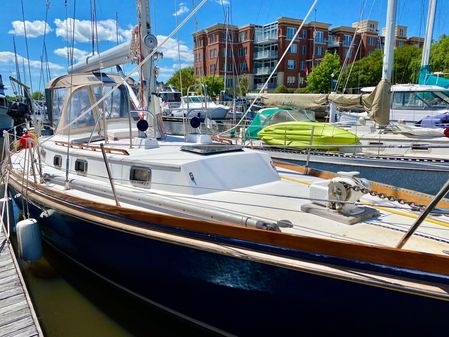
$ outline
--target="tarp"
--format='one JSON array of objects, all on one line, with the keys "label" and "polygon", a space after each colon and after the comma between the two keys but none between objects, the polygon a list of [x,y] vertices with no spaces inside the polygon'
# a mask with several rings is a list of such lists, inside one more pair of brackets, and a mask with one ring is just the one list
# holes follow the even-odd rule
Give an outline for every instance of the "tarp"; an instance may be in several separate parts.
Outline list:
[{"label": "tarp", "polygon": [[245,139],[258,139],[258,132],[260,132],[263,128],[268,118],[272,116],[274,114],[280,111],[284,110],[285,109],[275,108],[269,108],[265,109],[262,109],[257,113],[252,122],[247,129],[245,133]]},{"label": "tarp", "polygon": [[312,111],[298,110],[294,110],[286,108],[265,108],[267,109],[262,109],[257,113],[252,122],[247,129],[245,133],[245,139],[259,139],[258,134],[261,130],[269,125],[275,124],[283,122],[294,121],[300,121],[315,122],[315,116]]},{"label": "tarp", "polygon": [[352,108],[363,108],[368,112],[370,117],[380,124],[388,124],[391,99],[391,84],[387,81],[383,80],[378,85],[374,91],[368,94],[338,94],[334,93],[328,94],[275,94],[267,93],[263,94],[265,104],[273,106],[288,106],[296,108],[309,109],[315,109],[334,102],[337,107],[349,109]]}]

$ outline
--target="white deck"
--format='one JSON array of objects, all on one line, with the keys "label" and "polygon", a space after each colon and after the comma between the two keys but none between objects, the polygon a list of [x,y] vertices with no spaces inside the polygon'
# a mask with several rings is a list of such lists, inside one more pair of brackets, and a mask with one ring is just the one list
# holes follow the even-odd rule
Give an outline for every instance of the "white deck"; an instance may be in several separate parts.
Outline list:
[{"label": "white deck", "polygon": [[[363,197],[362,202],[379,210],[381,215],[360,223],[349,225],[315,215],[300,211],[302,204],[310,204],[309,195],[309,184],[322,179],[280,169],[276,173],[271,165],[268,155],[253,151],[237,152],[206,156],[180,151],[178,139],[174,138],[169,142],[160,142],[160,147],[151,149],[127,149],[126,141],[112,142],[106,146],[126,149],[130,155],[108,154],[114,177],[115,187],[122,207],[151,210],[160,213],[179,215],[192,218],[210,219],[199,213],[183,211],[181,204],[200,210],[212,210],[276,222],[280,220],[289,220],[293,224],[293,228],[280,228],[284,233],[334,239],[382,246],[395,247],[419,215],[406,206],[369,196]],[[46,152],[44,172],[52,176],[46,187],[75,196],[107,204],[114,204],[110,184],[106,177],[103,160],[100,152],[77,149],[70,149],[72,169],[75,157],[89,160],[88,176],[77,175],[71,168],[70,181],[71,189],[65,190],[63,186],[66,168],[56,169],[51,164],[54,153],[66,154],[66,147],[48,142],[42,145]],[[444,215],[437,218],[428,218],[408,242],[404,248],[446,255],[449,250],[449,218]],[[151,186],[137,186],[129,183],[129,169],[130,165],[146,165],[152,169]],[[178,209],[165,209],[152,206],[155,197],[179,204]],[[19,169],[23,151],[16,155],[13,161]],[[194,181],[190,178],[189,173],[193,173]]]}]

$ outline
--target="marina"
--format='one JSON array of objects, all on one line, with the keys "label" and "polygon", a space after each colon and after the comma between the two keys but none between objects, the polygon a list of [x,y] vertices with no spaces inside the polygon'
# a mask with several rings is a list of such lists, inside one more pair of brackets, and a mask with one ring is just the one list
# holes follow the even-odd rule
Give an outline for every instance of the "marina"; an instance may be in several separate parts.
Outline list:
[{"label": "marina", "polygon": [[[449,88],[434,83],[445,71],[446,35],[432,43],[437,0],[429,0],[425,38],[407,36],[407,26],[397,25],[399,0],[388,0],[358,18],[351,26],[334,26],[317,20],[318,0],[296,6],[302,18],[279,17],[268,24],[233,25],[230,1],[174,2],[175,12],[166,14],[156,1],[136,0],[121,25],[118,16],[125,15],[125,4],[112,2],[105,8],[102,0],[91,0],[89,7],[71,0],[55,5],[45,1],[45,21],[25,21],[25,0],[20,0],[22,21],[12,22],[14,52],[2,53],[9,61],[9,84],[4,85],[0,76],[0,109],[2,128],[0,243],[0,337],[149,336],[316,336],[445,335],[449,304],[449,136]],[[225,22],[198,29],[202,11],[209,16],[220,5]],[[30,60],[28,43],[34,47],[37,36],[43,38],[40,61]],[[386,20],[382,34],[370,11],[375,8]],[[192,49],[181,40],[182,29],[192,29]],[[357,88],[346,89],[353,71],[359,75]],[[16,38],[26,46],[26,59],[17,53]],[[113,7],[116,20],[97,19]],[[55,38],[66,40],[66,47],[56,49]],[[61,56],[67,61],[64,67],[52,61]],[[51,16],[54,6],[66,19]],[[81,50],[83,43],[91,43],[91,52]],[[403,83],[414,77],[419,83]],[[167,16],[177,23],[167,25]],[[359,70],[368,75],[362,81]]]}]

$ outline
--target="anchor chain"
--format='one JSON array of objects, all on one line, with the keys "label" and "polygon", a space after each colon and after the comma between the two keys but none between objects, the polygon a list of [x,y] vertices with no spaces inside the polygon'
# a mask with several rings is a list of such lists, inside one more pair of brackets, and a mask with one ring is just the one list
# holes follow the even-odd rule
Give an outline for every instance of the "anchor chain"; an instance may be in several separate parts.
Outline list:
[{"label": "anchor chain", "polygon": [[354,186],[346,183],[342,183],[346,189],[347,188],[355,191],[356,192],[360,191],[364,194],[370,194],[371,196],[375,196],[380,198],[381,199],[388,199],[388,200],[393,202],[397,202],[403,205],[407,205],[411,207],[413,211],[419,211],[425,208],[425,205],[416,203],[416,202],[411,201],[407,201],[407,200],[383,193],[379,193],[373,190],[371,190],[367,188],[363,188],[359,186]]}]

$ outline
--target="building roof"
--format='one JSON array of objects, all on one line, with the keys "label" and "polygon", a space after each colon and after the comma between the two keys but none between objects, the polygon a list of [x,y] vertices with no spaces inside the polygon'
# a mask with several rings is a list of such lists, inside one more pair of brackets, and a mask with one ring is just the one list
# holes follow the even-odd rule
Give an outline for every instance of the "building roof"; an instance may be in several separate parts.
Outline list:
[{"label": "building roof", "polygon": [[307,23],[307,26],[311,27],[315,27],[320,28],[327,29],[332,25],[328,23],[313,21],[311,21]]},{"label": "building roof", "polygon": [[346,32],[350,32],[354,33],[356,30],[356,28],[347,26],[337,26],[330,29],[333,32],[340,32],[338,31]]}]

